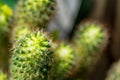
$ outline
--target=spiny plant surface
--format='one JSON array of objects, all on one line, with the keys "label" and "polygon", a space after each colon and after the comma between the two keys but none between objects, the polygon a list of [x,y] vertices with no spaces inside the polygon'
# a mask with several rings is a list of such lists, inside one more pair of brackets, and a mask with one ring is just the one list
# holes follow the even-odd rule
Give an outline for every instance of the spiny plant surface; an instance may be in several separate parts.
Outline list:
[{"label": "spiny plant surface", "polygon": [[63,43],[60,43],[54,52],[55,54],[55,63],[54,67],[55,71],[53,75],[54,75],[54,78],[51,80],[64,80],[65,78],[66,77],[67,77],[70,72],[71,69],[75,63],[75,61],[76,55],[74,50],[71,45]]},{"label": "spiny plant surface", "polygon": [[12,80],[48,80],[49,74],[49,72],[51,68],[52,64],[52,60],[53,54],[51,45],[52,45],[50,40],[47,36],[47,34],[46,34],[41,31],[39,32],[40,31],[36,31],[28,34],[26,34],[26,36],[20,39],[16,44],[16,46],[12,51],[11,66],[10,65]]},{"label": "spiny plant surface", "polygon": [[11,43],[13,43],[13,44],[18,40],[23,37],[27,34],[31,32],[32,31],[29,26],[30,25],[24,24],[19,24],[17,25],[13,28],[13,30],[11,36]]},{"label": "spiny plant surface", "polygon": [[5,75],[1,70],[0,72],[0,80],[8,80],[6,73]]},{"label": "spiny plant surface", "polygon": [[55,11],[55,2],[56,4],[55,0],[19,0],[18,5],[17,3],[16,8],[14,12],[15,13],[14,17],[16,22],[17,20],[19,21],[26,22],[30,24],[30,25],[34,27],[39,26],[39,28],[45,27],[50,20],[53,15],[54,15]]},{"label": "spiny plant surface", "polygon": [[3,32],[7,32],[8,30],[8,22],[13,13],[12,12],[11,8],[6,4],[2,3],[0,3],[0,35],[2,31]]},{"label": "spiny plant surface", "polygon": [[109,71],[106,79],[104,80],[120,80],[120,59],[118,62],[113,65]]},{"label": "spiny plant surface", "polygon": [[104,46],[106,46],[108,39],[107,30],[102,27],[104,26],[100,24],[95,22],[87,22],[79,26],[78,30],[76,31],[75,36],[73,42],[75,43],[77,50],[78,53],[80,58],[80,75],[84,76],[83,77],[83,79],[82,78],[82,76],[80,80],[81,80],[85,80],[86,76],[88,75],[95,65],[101,55],[102,50]]},{"label": "spiny plant surface", "polygon": [[108,38],[106,29],[102,27],[104,26],[103,25],[99,23],[95,22],[87,22],[79,26],[79,28],[75,35],[75,37],[74,41],[78,46],[82,45],[82,48],[84,46],[88,52],[91,52],[100,50],[100,48],[104,46],[106,41],[107,41]]}]

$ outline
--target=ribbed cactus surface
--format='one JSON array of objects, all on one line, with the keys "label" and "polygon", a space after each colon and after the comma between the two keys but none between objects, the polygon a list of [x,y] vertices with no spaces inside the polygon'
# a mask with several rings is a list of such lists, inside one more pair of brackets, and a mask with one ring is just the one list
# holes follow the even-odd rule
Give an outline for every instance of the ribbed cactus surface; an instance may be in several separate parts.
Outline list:
[{"label": "ribbed cactus surface", "polygon": [[30,24],[30,25],[35,27],[38,26],[40,27],[38,28],[45,27],[50,20],[53,15],[55,12],[55,2],[56,4],[55,0],[19,0],[18,5],[17,3],[16,8],[14,12],[16,14],[14,15],[15,21],[19,22],[18,21],[26,22]]},{"label": "ribbed cactus surface", "polygon": [[51,70],[52,62],[53,53],[52,50],[51,43],[50,39],[46,36],[48,34],[46,34],[41,31],[35,31],[37,32],[33,32],[28,34],[17,42],[16,45],[12,51],[11,65],[10,65],[12,80],[48,80],[49,74],[50,68]]}]

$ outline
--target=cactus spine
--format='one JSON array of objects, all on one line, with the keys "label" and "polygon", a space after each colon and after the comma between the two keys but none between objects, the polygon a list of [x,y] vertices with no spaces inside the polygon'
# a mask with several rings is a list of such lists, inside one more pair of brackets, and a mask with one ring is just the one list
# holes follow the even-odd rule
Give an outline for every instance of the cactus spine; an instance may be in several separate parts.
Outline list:
[{"label": "cactus spine", "polygon": [[15,21],[20,20],[17,22],[21,21],[26,23],[26,22],[30,24],[30,25],[35,27],[39,26],[39,28],[45,27],[50,20],[52,16],[55,12],[55,0],[20,0],[18,3],[14,12],[15,12],[15,17],[14,15]]},{"label": "cactus spine", "polygon": [[52,62],[53,53],[52,50],[51,42],[46,36],[46,34],[41,31],[39,32],[38,31],[31,33],[27,34],[16,43],[17,44],[15,48],[12,51],[11,66],[10,65],[11,71],[11,75],[13,80],[48,80],[49,74],[50,68],[51,70]]},{"label": "cactus spine", "polygon": [[66,76],[67,78],[69,74],[71,69],[73,66],[75,62],[76,54],[74,50],[71,45],[63,43],[60,43],[54,52],[55,54],[55,58],[54,71],[53,69],[54,73],[51,75],[54,75],[54,78],[50,80],[64,80]]},{"label": "cactus spine", "polygon": [[103,50],[102,51],[103,47],[107,46],[106,45],[108,40],[108,37],[107,30],[103,27],[104,26],[96,22],[87,22],[79,26],[79,28],[75,35],[74,40],[73,40],[76,46],[77,46],[77,50],[80,58],[80,66],[81,70],[80,74],[83,75],[83,80],[85,80],[86,76],[88,76],[88,75],[93,68],[96,63],[101,55],[101,53]]}]

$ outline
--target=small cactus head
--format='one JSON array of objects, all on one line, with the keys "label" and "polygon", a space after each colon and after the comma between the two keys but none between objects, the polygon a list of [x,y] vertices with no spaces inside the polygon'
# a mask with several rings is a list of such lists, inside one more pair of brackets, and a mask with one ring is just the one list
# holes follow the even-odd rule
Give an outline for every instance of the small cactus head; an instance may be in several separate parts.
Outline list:
[{"label": "small cactus head", "polygon": [[6,4],[2,3],[0,3],[0,32],[4,32],[8,31],[8,22],[13,13],[12,12],[11,8]]},{"label": "small cactus head", "polygon": [[118,62],[113,65],[112,66],[109,71],[105,80],[120,80],[120,59]]},{"label": "small cactus head", "polygon": [[12,79],[15,80],[48,80],[49,74],[50,68],[51,70],[52,63],[53,51],[52,53],[52,48],[51,44],[52,45],[50,40],[47,36],[47,34],[46,34],[41,31],[39,32],[40,31],[36,31],[25,35],[23,38],[19,39],[17,43],[16,42],[16,47],[14,47],[14,49],[12,51],[11,66],[10,65]]},{"label": "small cactus head", "polygon": [[89,20],[88,22],[82,23],[77,30],[75,34],[75,36],[73,42],[74,42],[76,46],[74,46],[78,49],[76,49],[80,59],[79,62],[80,67],[79,72],[81,76],[81,79],[85,80],[90,73],[93,69],[100,57],[101,57],[103,50],[107,44],[108,40],[108,32],[106,28],[101,24],[100,23],[91,21],[91,23]]},{"label": "small cactus head", "polygon": [[26,22],[30,24],[30,25],[35,27],[39,26],[39,28],[45,27],[50,20],[52,16],[55,12],[55,0],[19,0],[19,1],[14,12],[16,14],[14,15],[15,21],[19,21],[18,20],[26,23]]},{"label": "small cactus head", "polygon": [[82,45],[83,48],[83,46],[86,47],[89,52],[101,50],[101,47],[103,50],[104,45],[105,47],[108,41],[108,33],[105,27],[101,24],[97,22],[88,22],[90,21],[86,22],[80,25],[79,28],[75,34],[74,40],[75,44],[79,46]]},{"label": "small cactus head", "polygon": [[74,50],[71,45],[66,44],[64,43],[60,43],[60,45],[58,45],[58,46],[54,52],[55,54],[54,58],[55,56],[55,63],[54,67],[55,71],[54,76],[55,74],[55,80],[60,79],[60,80],[64,80],[66,76],[67,77],[68,76],[72,67],[75,63],[76,54]]}]

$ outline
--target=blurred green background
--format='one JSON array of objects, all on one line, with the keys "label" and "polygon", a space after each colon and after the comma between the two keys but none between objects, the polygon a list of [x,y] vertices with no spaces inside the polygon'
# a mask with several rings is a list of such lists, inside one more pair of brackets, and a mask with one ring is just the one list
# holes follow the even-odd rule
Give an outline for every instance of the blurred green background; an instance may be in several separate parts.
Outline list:
[{"label": "blurred green background", "polygon": [[15,4],[18,0],[0,0],[0,2],[2,2],[6,3],[11,7],[13,8]]}]

